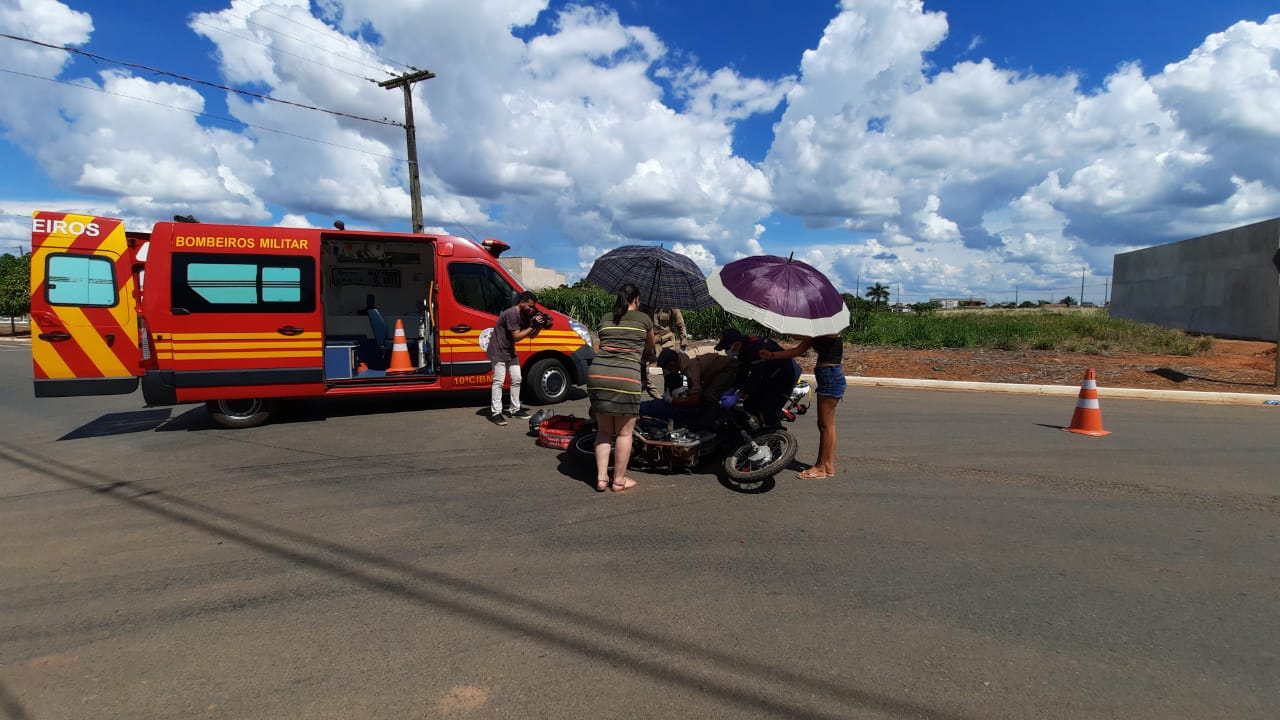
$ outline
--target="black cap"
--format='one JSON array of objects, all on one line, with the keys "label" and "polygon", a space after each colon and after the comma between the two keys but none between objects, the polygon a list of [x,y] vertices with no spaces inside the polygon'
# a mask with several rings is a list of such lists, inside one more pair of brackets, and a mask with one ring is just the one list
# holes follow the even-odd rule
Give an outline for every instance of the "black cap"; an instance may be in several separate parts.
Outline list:
[{"label": "black cap", "polygon": [[661,351],[657,357],[656,364],[660,367],[664,367],[669,363],[677,361],[678,355],[674,349],[666,348]]},{"label": "black cap", "polygon": [[735,328],[731,327],[723,328],[719,341],[714,349],[717,351],[723,351],[733,344],[744,340],[745,336]]}]

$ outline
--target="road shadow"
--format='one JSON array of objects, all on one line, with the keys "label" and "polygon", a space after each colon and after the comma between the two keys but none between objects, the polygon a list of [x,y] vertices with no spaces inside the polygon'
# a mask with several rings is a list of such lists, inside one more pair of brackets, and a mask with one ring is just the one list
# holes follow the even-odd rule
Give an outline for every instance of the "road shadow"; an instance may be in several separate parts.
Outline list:
[{"label": "road shadow", "polygon": [[575,450],[572,445],[567,449],[559,452],[557,456],[557,471],[567,478],[581,483],[595,493],[596,471],[594,456]]},{"label": "road shadow", "polygon": [[[436,409],[478,406],[477,415],[488,417],[489,390],[440,393],[419,393],[379,396],[345,396],[280,400],[269,424],[282,424],[323,422],[331,418],[418,412]],[[229,430],[213,421],[202,402],[174,417],[175,406],[105,414],[71,431],[57,440],[62,441],[104,437],[154,431],[159,432]],[[572,387],[566,402],[586,398],[585,390]],[[553,413],[557,405],[539,405],[525,401],[525,405],[535,412],[545,408]],[[520,419],[509,419],[511,423],[527,421]]]},{"label": "road shadow", "polygon": [[[965,716],[921,703],[824,679],[779,663],[751,659],[733,651],[710,648],[671,632],[622,624],[615,616],[584,612],[462,577],[222,510],[169,491],[151,488],[143,481],[120,481],[101,471],[81,468],[52,458],[30,458],[18,448],[0,442],[0,459],[79,489],[283,561],[308,568],[398,600],[450,614],[569,652],[581,657],[718,700],[741,711],[797,720],[834,720],[871,712],[895,716],[934,718],[938,720],[970,720]],[[843,705],[839,712],[814,710],[812,702]],[[782,699],[783,693],[791,693],[811,701]]]},{"label": "road shadow", "polygon": [[748,495],[765,494],[776,488],[776,476],[772,476],[756,481],[749,482],[736,480],[729,477],[722,468],[718,468],[716,472],[717,479],[721,486],[736,493]]},{"label": "road shadow", "polygon": [[5,717],[11,720],[30,720],[31,716],[27,713],[25,708],[3,683],[0,683],[0,708],[3,712]]},{"label": "road shadow", "polygon": [[59,441],[95,438],[155,431],[170,420],[172,412],[168,407],[136,411],[105,414],[77,428],[57,439]]},{"label": "road shadow", "polygon": [[58,438],[57,441],[65,441],[149,432],[165,432],[220,429],[202,405],[188,409],[177,416],[172,415],[176,408],[151,408],[135,411],[105,414],[81,426]]},{"label": "road shadow", "polygon": [[[488,416],[490,396],[488,388],[481,390],[465,390],[448,392],[326,397],[281,400],[279,411],[269,422],[275,424],[322,422],[332,418],[418,412],[436,409],[475,407],[478,415]],[[558,404],[542,405],[524,399],[521,404],[534,412],[544,408],[554,412]],[[573,387],[563,403],[587,397],[584,390]],[[508,418],[510,423],[528,421]]]},{"label": "road shadow", "polygon": [[1175,383],[1182,383],[1190,380],[1227,385],[1238,386],[1267,387],[1275,387],[1269,383],[1230,381],[1189,374],[1170,368],[1163,367],[1150,370],[1148,372]]}]

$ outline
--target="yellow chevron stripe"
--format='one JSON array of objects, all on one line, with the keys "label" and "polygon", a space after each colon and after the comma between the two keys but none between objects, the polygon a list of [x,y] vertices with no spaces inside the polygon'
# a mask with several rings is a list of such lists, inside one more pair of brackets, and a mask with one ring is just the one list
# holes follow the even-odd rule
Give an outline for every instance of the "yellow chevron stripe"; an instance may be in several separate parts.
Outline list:
[{"label": "yellow chevron stripe", "polygon": [[115,354],[106,344],[105,338],[93,329],[92,324],[80,308],[73,306],[59,306],[56,313],[69,328],[83,329],[83,332],[75,332],[74,340],[93,363],[105,377],[131,376],[134,372],[123,365]]},{"label": "yellow chevron stripe", "polygon": [[32,342],[32,349],[33,362],[43,370],[46,378],[69,378],[73,377],[72,371],[51,343],[41,342]]},{"label": "yellow chevron stripe", "polygon": [[[565,338],[582,339],[576,333],[570,330],[544,330],[534,339],[559,338]],[[478,338],[484,330],[474,330],[462,333],[447,331],[441,333],[441,337],[458,338]]]},{"label": "yellow chevron stripe", "polygon": [[[517,343],[517,350],[524,352],[535,352],[545,350],[556,350],[571,353],[586,344],[579,342],[571,344],[557,343],[527,343],[522,341]],[[441,339],[440,348],[461,349],[479,349],[479,342],[453,341]]]},{"label": "yellow chevron stripe", "polygon": [[318,355],[299,355],[293,352],[281,352],[240,352],[218,353],[175,353],[172,360],[177,361],[204,360],[216,360],[262,358],[288,358],[317,363],[320,359]]},{"label": "yellow chevron stripe", "polygon": [[295,336],[284,336],[277,332],[253,333],[174,333],[169,336],[175,341],[228,340],[261,339],[284,340],[321,339],[323,335],[319,332],[305,332]]},{"label": "yellow chevron stripe", "polygon": [[165,349],[177,352],[185,352],[205,350],[285,350],[304,351],[309,350],[319,352],[323,347],[322,343],[312,342],[259,342],[250,343],[221,342],[175,343]]}]

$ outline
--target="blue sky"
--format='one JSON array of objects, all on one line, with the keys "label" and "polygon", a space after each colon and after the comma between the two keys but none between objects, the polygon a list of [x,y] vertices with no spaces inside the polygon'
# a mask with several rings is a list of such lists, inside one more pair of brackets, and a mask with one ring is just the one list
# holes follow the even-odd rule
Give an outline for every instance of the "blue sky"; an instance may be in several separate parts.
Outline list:
[{"label": "blue sky", "polygon": [[[975,294],[996,301],[1079,294],[1083,273],[1087,300],[1102,301],[1114,253],[1280,216],[1280,16],[1265,2],[1069,2],[846,0],[842,3],[684,0],[579,3],[497,0],[469,3],[398,0],[235,0],[174,3],[161,0],[0,0],[0,32],[355,115],[401,120],[401,96],[370,83],[413,65],[438,73],[417,88],[415,103],[427,225],[463,235],[502,237],[540,264],[579,278],[597,255],[622,243],[660,243],[687,254],[707,270],[744,255],[797,253],[850,292],[883,281],[904,301]],[[0,38],[0,63],[9,97],[0,114],[0,244],[24,243],[31,209],[65,209],[119,216],[136,228],[188,211],[206,221],[320,225],[341,217],[351,226],[407,230],[409,211],[402,130],[258,101],[147,72]]]}]

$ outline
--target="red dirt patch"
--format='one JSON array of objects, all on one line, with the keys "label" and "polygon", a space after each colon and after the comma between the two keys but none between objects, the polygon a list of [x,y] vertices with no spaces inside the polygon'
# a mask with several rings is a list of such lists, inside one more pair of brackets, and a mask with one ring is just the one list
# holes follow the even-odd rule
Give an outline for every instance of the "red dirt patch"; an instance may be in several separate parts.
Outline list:
[{"label": "red dirt patch", "polygon": [[[1276,394],[1275,380],[1276,344],[1271,342],[1224,340],[1218,339],[1209,351],[1192,356],[1121,353],[1090,354],[1049,351],[1014,351],[983,349],[946,349],[916,350],[894,347],[846,346],[844,364],[847,374],[868,377],[951,380],[984,382],[1065,385],[1078,385],[1087,369],[1094,369],[1100,387],[1168,389],[1199,391]],[[806,370],[811,369],[812,357],[800,360]]]}]

